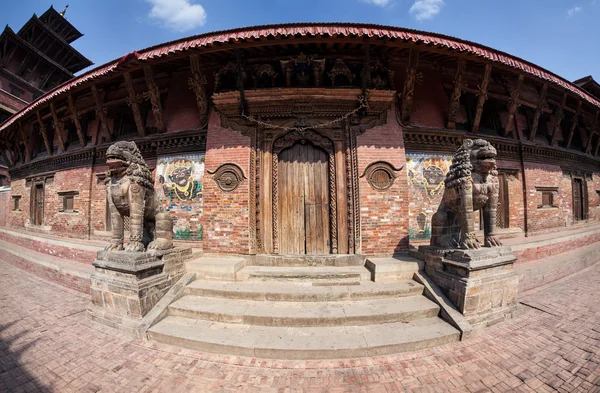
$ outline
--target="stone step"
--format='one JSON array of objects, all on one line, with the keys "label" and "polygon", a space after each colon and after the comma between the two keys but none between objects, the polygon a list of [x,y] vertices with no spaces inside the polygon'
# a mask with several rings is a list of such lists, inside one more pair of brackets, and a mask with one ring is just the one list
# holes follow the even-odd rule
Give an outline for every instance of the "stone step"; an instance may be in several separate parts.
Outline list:
[{"label": "stone step", "polygon": [[361,326],[315,327],[286,328],[223,323],[169,316],[148,330],[148,338],[164,343],[208,352],[261,358],[284,359],[321,359],[352,358],[382,355],[422,349],[459,341],[459,331],[438,318],[427,318],[414,321]]},{"label": "stone step", "polygon": [[293,327],[312,326],[344,326],[399,322],[407,322],[418,319],[438,316],[439,306],[421,295],[414,296],[353,301],[319,302],[297,302],[263,301],[232,299],[217,299],[210,297],[206,297],[186,295],[169,306],[169,315],[218,322],[267,326]]},{"label": "stone step", "polygon": [[413,278],[413,274],[424,268],[424,262],[409,255],[405,255],[392,258],[367,258],[365,265],[372,273],[372,277],[375,282],[385,282],[401,280],[409,280]]},{"label": "stone step", "polygon": [[229,280],[235,281],[236,273],[246,265],[246,259],[239,257],[219,257],[201,256],[203,257],[193,259],[186,262],[186,271],[189,272],[196,273],[196,277],[200,279]]},{"label": "stone step", "polygon": [[256,266],[289,267],[325,267],[364,266],[365,260],[364,256],[355,254],[351,255],[340,254],[324,255],[266,255],[256,255],[248,257],[248,265]]},{"label": "stone step", "polygon": [[185,294],[197,296],[248,300],[263,301],[314,302],[369,299],[410,296],[423,294],[423,286],[415,281],[409,280],[386,284],[376,284],[371,281],[361,281],[359,285],[314,286],[310,283],[282,282],[272,282],[267,285],[263,282],[257,281],[248,281],[238,282],[197,280],[185,287]]},{"label": "stone step", "polygon": [[372,274],[363,266],[333,267],[276,267],[246,266],[237,272],[236,279],[241,281],[245,280],[297,282],[310,282],[335,285],[340,284],[358,283],[364,280],[370,280]]}]

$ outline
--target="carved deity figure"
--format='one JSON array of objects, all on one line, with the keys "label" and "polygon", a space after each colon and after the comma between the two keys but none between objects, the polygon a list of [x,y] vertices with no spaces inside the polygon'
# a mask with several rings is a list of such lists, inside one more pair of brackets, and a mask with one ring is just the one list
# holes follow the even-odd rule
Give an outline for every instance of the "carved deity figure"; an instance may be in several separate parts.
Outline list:
[{"label": "carved deity figure", "polygon": [[[112,239],[105,251],[119,251],[144,252],[147,246],[148,250],[165,250],[173,247],[172,236],[173,222],[168,213],[161,210],[160,205],[155,195],[152,175],[135,143],[133,142],[120,141],[110,146],[106,153],[107,164],[109,168],[106,181],[106,189],[112,224]],[[123,219],[127,215],[130,219],[129,224],[130,236],[128,244],[124,247],[124,230]]]},{"label": "carved deity figure", "polygon": [[484,247],[490,247],[501,246],[500,242],[495,236],[496,213],[499,191],[497,179],[496,160],[497,150],[487,141],[480,139],[475,140],[467,139],[454,155],[451,166],[445,180],[445,190],[439,207],[432,219],[432,229],[431,246],[449,249],[457,248],[464,249],[476,249],[482,247],[474,232],[474,211],[482,209],[484,230]]}]

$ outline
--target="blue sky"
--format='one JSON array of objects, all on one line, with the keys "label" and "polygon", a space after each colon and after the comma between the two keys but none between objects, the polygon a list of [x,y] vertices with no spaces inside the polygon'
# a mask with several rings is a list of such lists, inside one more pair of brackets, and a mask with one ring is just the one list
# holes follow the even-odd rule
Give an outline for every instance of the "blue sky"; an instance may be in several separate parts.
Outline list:
[{"label": "blue sky", "polygon": [[34,13],[41,15],[52,3],[59,12],[69,2],[66,18],[85,35],[73,45],[98,66],[130,52],[182,37],[223,29],[263,24],[311,21],[363,22],[405,27],[441,33],[473,41],[499,49],[533,62],[570,80],[591,74],[600,81],[600,0],[64,0],[60,3],[44,0],[1,0],[0,5],[0,23],[9,25],[16,31]]}]

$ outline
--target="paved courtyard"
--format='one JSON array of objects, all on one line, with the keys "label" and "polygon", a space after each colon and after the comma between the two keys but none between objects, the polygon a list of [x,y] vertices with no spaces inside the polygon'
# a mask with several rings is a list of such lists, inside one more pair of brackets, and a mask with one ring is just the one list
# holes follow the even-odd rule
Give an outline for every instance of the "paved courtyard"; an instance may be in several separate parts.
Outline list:
[{"label": "paved courtyard", "polygon": [[397,355],[349,360],[315,361],[293,361],[267,360],[210,354],[133,339],[117,331],[91,322],[84,313],[90,299],[86,295],[63,288],[30,275],[0,260],[0,392],[290,392],[529,392],[600,392],[600,263],[583,272],[522,296],[518,318],[491,328],[476,338],[431,349]]}]

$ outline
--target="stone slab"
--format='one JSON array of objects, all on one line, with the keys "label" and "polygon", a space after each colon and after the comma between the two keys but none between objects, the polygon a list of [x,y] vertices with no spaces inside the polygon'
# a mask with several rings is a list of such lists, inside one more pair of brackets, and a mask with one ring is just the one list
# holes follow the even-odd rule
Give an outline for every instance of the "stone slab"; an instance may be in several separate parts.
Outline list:
[{"label": "stone slab", "polygon": [[424,262],[416,258],[409,256],[401,256],[403,257],[385,258],[367,258],[365,265],[372,273],[372,279],[377,282],[392,280],[406,280],[411,279],[415,273],[424,268]]},{"label": "stone slab", "polygon": [[340,284],[370,280],[372,274],[363,266],[333,267],[272,267],[246,266],[236,274],[236,279],[241,280],[282,281],[311,282],[318,282],[331,284],[336,283]]},{"label": "stone slab", "polygon": [[193,272],[197,274],[197,278],[212,279],[235,280],[235,274],[247,264],[246,259],[239,257],[219,257],[203,256],[203,257],[190,260],[185,263],[187,273],[188,272]]}]

